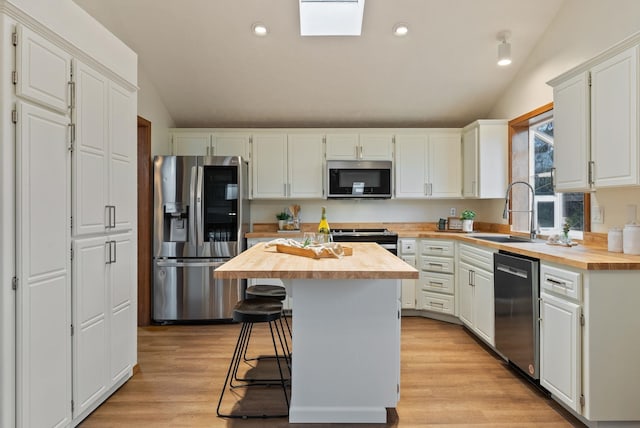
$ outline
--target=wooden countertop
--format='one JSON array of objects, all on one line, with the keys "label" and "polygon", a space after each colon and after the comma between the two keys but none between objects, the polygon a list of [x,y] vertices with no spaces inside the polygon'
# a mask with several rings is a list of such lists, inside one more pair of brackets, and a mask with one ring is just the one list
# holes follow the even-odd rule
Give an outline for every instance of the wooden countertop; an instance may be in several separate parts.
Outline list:
[{"label": "wooden countertop", "polygon": [[[389,227],[389,229],[398,232],[400,238],[425,238],[448,239],[511,252],[540,259],[541,260],[560,264],[586,270],[640,270],[640,256],[609,252],[604,248],[587,246],[580,244],[571,248],[567,247],[547,245],[544,240],[533,243],[499,243],[477,239],[473,235],[489,235],[494,234],[489,232],[462,233],[420,229],[401,228],[397,230]],[[296,239],[296,234],[263,231],[248,233],[246,238],[267,238],[288,237]]]},{"label": "wooden countertop", "polygon": [[238,255],[214,271],[214,277],[223,279],[242,278],[316,279],[417,279],[419,275],[416,269],[390,253],[379,245],[371,243],[348,243],[353,249],[353,255],[340,258],[326,258],[316,259],[276,252],[275,246],[267,248],[263,245],[258,244]]},{"label": "wooden countertop", "polygon": [[463,233],[434,232],[420,232],[409,237],[425,238],[450,239],[505,251],[532,257],[545,261],[561,264],[587,270],[640,270],[640,256],[636,256],[609,252],[605,249],[587,247],[580,244],[573,247],[567,247],[547,244],[543,239],[532,243],[499,243],[477,239],[473,235],[493,235],[489,233],[480,232],[471,234]]}]

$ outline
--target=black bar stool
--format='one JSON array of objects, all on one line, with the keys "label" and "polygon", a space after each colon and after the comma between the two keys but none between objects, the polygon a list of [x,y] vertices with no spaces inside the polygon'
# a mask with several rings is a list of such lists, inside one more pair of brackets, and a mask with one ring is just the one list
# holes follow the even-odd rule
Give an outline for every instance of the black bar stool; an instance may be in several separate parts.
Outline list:
[{"label": "black bar stool", "polygon": [[[286,291],[285,287],[276,285],[262,284],[257,284],[246,288],[246,294],[248,298],[257,297],[268,298],[283,301],[286,299]],[[283,314],[281,320],[283,319],[290,337],[292,336],[291,329],[286,316],[283,311]]]},{"label": "black bar stool", "polygon": [[[242,324],[236,345],[219,399],[216,412],[218,416],[230,418],[264,418],[287,417],[289,412],[289,397],[287,391],[287,378],[285,378],[281,360],[285,361],[290,373],[290,364],[288,360],[288,356],[283,339],[285,335],[281,325],[277,322],[281,318],[282,310],[282,302],[273,299],[255,298],[238,302],[234,308],[233,315],[233,320]],[[232,388],[245,387],[267,387],[276,384],[280,385],[284,394],[287,413],[263,414],[245,414],[221,413],[220,409],[223,398],[228,386]],[[238,378],[237,374],[240,363],[248,345],[252,328],[254,323],[268,323],[279,374],[279,379],[260,379]],[[282,355],[278,352],[277,335]],[[242,382],[234,385],[234,380]]]}]

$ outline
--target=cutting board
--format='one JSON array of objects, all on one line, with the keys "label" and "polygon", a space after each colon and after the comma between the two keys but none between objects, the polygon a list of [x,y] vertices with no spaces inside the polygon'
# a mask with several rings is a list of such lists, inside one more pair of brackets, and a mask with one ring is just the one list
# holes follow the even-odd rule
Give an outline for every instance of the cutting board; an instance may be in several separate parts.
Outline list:
[{"label": "cutting board", "polygon": [[[315,259],[322,258],[335,258],[334,254],[329,251],[330,250],[324,249],[318,254],[314,251],[310,249],[294,247],[279,244],[275,246],[278,252],[301,256]],[[350,256],[354,253],[352,247],[342,246],[344,252],[343,256]]]}]

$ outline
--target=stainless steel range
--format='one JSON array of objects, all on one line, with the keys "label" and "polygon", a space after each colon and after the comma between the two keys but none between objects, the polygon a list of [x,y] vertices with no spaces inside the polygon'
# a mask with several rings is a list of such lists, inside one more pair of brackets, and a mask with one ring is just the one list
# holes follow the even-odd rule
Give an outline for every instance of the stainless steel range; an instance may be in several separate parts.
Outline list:
[{"label": "stainless steel range", "polygon": [[397,250],[398,234],[387,229],[333,229],[332,232],[333,242],[372,242],[377,243],[395,255],[397,255]]}]

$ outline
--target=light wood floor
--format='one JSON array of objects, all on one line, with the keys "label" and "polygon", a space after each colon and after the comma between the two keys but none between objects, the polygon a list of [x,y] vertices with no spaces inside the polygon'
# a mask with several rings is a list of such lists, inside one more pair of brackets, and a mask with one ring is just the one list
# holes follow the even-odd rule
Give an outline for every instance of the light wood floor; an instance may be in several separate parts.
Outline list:
[{"label": "light wood floor", "polygon": [[[481,345],[463,327],[419,317],[403,317],[402,322],[401,381],[401,397],[397,409],[388,411],[389,423],[371,426],[406,427],[560,427],[583,426],[552,401],[515,374],[497,356]],[[138,359],[140,371],[107,401],[83,422],[82,428],[121,427],[261,427],[308,426],[300,424],[288,424],[287,419],[253,420],[227,420],[216,417],[215,408],[239,329],[238,324],[195,326],[156,326],[140,328]],[[269,341],[259,340],[267,335],[256,329],[256,350],[267,352]],[[283,399],[280,391],[273,390],[271,395],[275,401]]]}]

